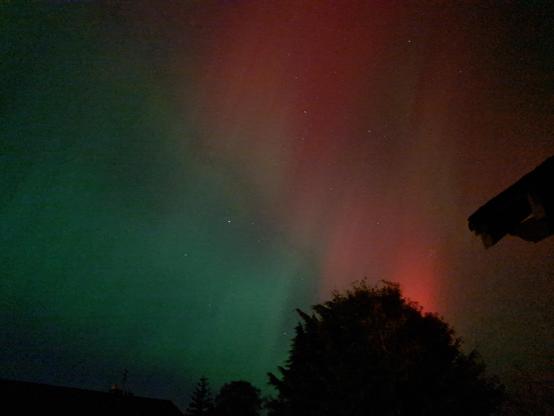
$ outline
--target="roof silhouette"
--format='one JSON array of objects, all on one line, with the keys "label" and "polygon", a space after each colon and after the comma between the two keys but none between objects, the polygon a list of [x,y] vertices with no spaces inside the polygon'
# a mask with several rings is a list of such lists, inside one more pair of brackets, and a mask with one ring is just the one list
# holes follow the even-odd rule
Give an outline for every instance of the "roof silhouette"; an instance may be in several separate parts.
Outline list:
[{"label": "roof silhouette", "polygon": [[107,415],[140,416],[152,415],[167,416],[183,416],[180,411],[170,400],[155,399],[115,393],[89,390],[20,381],[0,379],[0,389],[2,393],[3,409],[13,409],[14,414],[43,414],[66,415]]},{"label": "roof silhouette", "polygon": [[484,244],[487,248],[495,244],[507,234],[517,236],[528,241],[538,242],[554,233],[554,155],[543,162],[543,163],[486,203],[468,218],[469,229],[481,237]]}]

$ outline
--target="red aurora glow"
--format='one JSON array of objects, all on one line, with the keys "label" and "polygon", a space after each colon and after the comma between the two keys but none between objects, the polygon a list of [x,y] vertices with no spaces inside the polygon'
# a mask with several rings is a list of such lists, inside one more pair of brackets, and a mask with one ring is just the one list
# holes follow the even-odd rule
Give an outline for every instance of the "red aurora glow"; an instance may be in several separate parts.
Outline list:
[{"label": "red aurora glow", "polygon": [[[386,28],[400,20],[402,15],[389,9],[364,6],[345,8],[306,4],[287,5],[281,3],[270,6],[250,3],[234,9],[225,16],[206,67],[204,82],[205,126],[214,133],[211,137],[224,137],[228,139],[209,142],[220,156],[235,162],[259,188],[269,206],[278,207],[276,214],[287,224],[291,239],[302,246],[317,248],[321,258],[322,291],[327,291],[364,276],[400,281],[409,295],[431,309],[436,285],[435,273],[438,263],[437,235],[430,220],[428,201],[419,197],[429,195],[427,177],[413,178],[410,173],[425,161],[419,155],[438,138],[425,134],[429,123],[441,125],[435,113],[430,121],[428,111],[444,104],[444,99],[424,94],[425,78],[409,72],[421,64],[415,55],[405,68],[385,68],[380,64],[391,41]],[[397,161],[394,145],[389,144],[387,136],[394,133],[405,136],[406,146],[414,147],[408,158]],[[407,36],[401,48],[410,55],[411,41]],[[406,192],[399,197],[390,191],[394,187]]]}]

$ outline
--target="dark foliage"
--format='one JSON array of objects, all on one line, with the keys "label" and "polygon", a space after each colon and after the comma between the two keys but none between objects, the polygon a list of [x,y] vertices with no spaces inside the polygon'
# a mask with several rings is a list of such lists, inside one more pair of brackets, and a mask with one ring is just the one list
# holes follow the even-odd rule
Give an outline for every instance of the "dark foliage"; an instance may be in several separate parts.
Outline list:
[{"label": "dark foliage", "polygon": [[245,381],[233,381],[222,386],[220,391],[215,400],[215,416],[259,416],[262,405],[262,401],[259,390],[250,383]]},{"label": "dark foliage", "polygon": [[310,315],[298,310],[301,320],[297,327],[289,357],[285,367],[280,367],[281,378],[269,373],[270,383],[278,390],[278,397],[270,402],[270,414],[282,416],[401,415],[492,415],[503,398],[503,389],[494,378],[484,376],[484,365],[475,351],[466,355],[460,349],[461,341],[444,321],[432,314],[423,314],[419,307],[403,298],[398,285],[386,283],[380,288],[369,288],[363,281],[344,294],[335,293],[332,300],[313,307],[314,313]]},{"label": "dark foliage", "polygon": [[185,412],[185,416],[203,416],[212,415],[213,409],[213,401],[210,387],[207,378],[202,377],[197,384],[192,394],[191,401],[188,406]]}]

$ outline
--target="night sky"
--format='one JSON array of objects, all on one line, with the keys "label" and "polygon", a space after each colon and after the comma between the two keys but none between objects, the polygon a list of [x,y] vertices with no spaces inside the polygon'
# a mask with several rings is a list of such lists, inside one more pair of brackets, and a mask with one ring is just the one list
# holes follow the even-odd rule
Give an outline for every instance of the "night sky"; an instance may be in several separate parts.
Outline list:
[{"label": "night sky", "polygon": [[489,367],[507,382],[521,372],[539,378],[552,373],[554,238],[535,244],[508,237],[487,251],[466,226],[469,214],[554,153],[554,13],[539,1],[505,6],[430,6],[430,2],[376,1],[221,1],[129,2],[57,1],[51,2],[5,2],[0,5],[0,377],[104,390],[121,379],[123,368],[129,369],[128,388],[138,395],[169,398],[182,406],[199,376],[206,375],[215,388],[230,380],[245,379],[266,390],[266,373],[284,362],[296,320],[295,307],[307,308],[359,279],[395,281],[427,311],[437,312],[456,328],[469,348],[478,347]]}]

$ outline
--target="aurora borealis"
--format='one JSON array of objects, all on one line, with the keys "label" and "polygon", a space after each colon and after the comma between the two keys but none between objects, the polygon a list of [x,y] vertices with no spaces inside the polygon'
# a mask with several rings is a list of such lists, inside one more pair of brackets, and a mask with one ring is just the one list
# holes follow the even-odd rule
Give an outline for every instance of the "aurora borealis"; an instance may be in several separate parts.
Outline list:
[{"label": "aurora borealis", "polygon": [[129,388],[141,395],[167,397],[182,405],[196,379],[205,374],[215,386],[242,377],[265,389],[266,377],[286,356],[297,307],[304,308],[359,279],[398,281],[408,296],[445,317],[472,348],[477,345],[492,371],[509,378],[516,366],[537,377],[552,372],[552,279],[554,244],[552,238],[536,245],[509,238],[486,252],[465,226],[468,214],[554,153],[554,68],[552,11],[541,5],[481,6],[431,6],[424,2],[196,1],[155,2],[55,2],[28,5],[0,4],[2,59],[0,123],[1,214],[0,377],[101,389],[119,381],[123,368],[129,369]]}]

